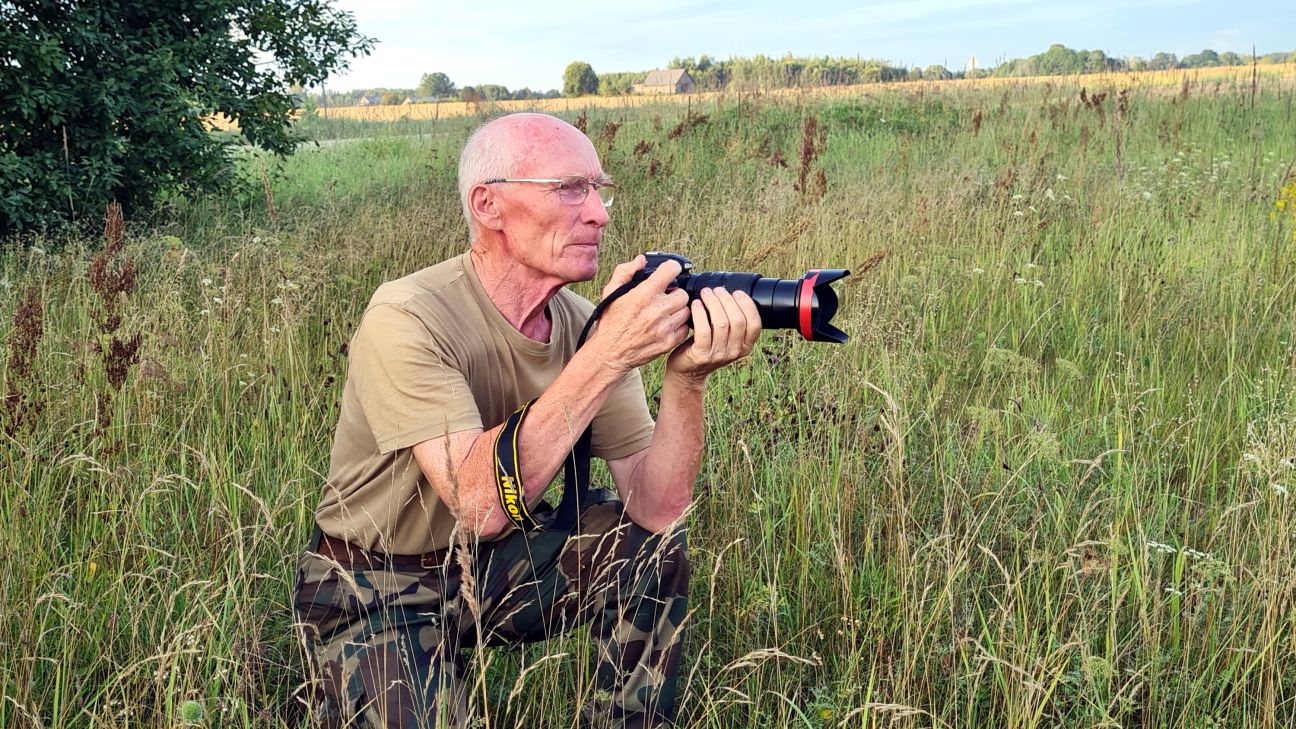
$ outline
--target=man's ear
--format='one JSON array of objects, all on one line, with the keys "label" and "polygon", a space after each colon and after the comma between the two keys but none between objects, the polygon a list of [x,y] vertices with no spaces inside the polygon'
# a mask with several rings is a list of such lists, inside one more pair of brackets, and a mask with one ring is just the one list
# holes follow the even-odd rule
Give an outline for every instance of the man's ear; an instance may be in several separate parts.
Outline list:
[{"label": "man's ear", "polygon": [[469,197],[469,210],[478,224],[487,229],[497,231],[503,229],[503,219],[499,206],[499,200],[494,191],[486,185],[478,185],[471,190]]}]

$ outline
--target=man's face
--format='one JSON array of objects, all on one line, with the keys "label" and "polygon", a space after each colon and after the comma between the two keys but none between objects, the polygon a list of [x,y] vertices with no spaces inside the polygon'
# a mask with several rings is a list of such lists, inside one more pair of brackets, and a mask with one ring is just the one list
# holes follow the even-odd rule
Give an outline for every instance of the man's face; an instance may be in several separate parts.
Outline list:
[{"label": "man's face", "polygon": [[[494,191],[500,198],[508,254],[516,261],[544,277],[567,283],[593,279],[597,272],[602,233],[610,218],[596,191],[592,189],[580,205],[561,202],[554,183],[502,183]],[[526,155],[511,178],[555,178],[576,175],[595,181],[606,180],[596,152],[588,139],[576,129],[555,120],[515,131],[523,136]]]}]

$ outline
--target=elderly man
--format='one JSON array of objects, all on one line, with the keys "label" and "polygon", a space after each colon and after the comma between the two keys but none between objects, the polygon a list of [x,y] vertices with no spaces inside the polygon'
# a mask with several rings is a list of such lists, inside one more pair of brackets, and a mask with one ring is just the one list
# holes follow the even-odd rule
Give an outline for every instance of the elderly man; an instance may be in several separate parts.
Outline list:
[{"label": "elderly man", "polygon": [[[588,621],[599,650],[595,690],[581,689],[583,721],[594,726],[663,726],[672,720],[689,573],[682,519],[691,501],[703,444],[703,393],[708,374],[749,354],[761,330],[757,308],[747,296],[709,289],[691,306],[684,291],[666,289],[681,269],[669,262],[607,309],[585,346],[575,346],[593,305],[563,287],[597,275],[601,240],[614,188],[589,140],[576,128],[550,115],[517,113],[484,124],[467,140],[459,166],[459,187],[472,245],[468,252],[378,287],[350,344],[350,363],[325,491],[316,513],[317,533],[300,563],[293,605],[316,670],[315,710],[327,723],[386,727],[457,726],[466,722],[465,651],[548,638]],[[532,402],[517,432],[517,464],[525,503],[540,521],[551,510],[541,497],[584,431],[592,425],[592,454],[605,460],[619,496],[585,501],[576,530],[521,530],[501,505],[494,445],[506,421],[526,402]],[[667,354],[657,422],[650,417],[638,367]],[[603,295],[627,281],[646,264],[642,256],[616,267]]]}]

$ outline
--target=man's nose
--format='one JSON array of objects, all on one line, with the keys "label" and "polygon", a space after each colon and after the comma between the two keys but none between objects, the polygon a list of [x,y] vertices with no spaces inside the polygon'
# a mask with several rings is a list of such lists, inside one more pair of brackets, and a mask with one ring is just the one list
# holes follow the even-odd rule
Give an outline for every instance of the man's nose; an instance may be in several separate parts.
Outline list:
[{"label": "man's nose", "polygon": [[605,226],[610,220],[608,209],[603,203],[596,190],[590,189],[583,204],[582,212],[583,222],[601,227]]}]

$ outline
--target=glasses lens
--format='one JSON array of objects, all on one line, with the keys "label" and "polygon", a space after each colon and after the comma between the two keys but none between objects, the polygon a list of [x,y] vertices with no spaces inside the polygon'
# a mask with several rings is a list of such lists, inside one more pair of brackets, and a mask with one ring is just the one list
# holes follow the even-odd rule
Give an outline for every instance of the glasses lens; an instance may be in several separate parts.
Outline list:
[{"label": "glasses lens", "polygon": [[604,207],[606,208],[611,206],[614,198],[615,186],[608,184],[596,187],[596,191],[600,198]]},{"label": "glasses lens", "polygon": [[578,205],[583,203],[589,193],[590,183],[585,177],[572,176],[561,178],[558,189],[559,200],[566,204]]}]

